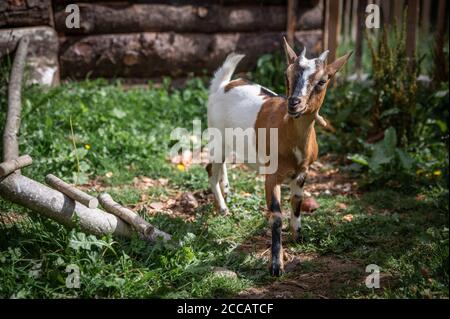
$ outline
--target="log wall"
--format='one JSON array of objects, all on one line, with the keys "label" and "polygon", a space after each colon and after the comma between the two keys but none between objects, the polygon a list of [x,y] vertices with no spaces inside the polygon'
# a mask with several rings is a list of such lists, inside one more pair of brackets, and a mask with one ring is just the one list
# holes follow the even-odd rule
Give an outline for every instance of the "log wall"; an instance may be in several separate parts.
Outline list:
[{"label": "log wall", "polygon": [[[87,1],[51,0],[7,0],[0,5],[0,17],[7,17],[0,22],[0,26],[16,27],[26,25],[53,25],[59,37],[59,60],[62,77],[80,79],[90,77],[150,78],[162,76],[183,77],[189,74],[203,74],[204,71],[211,72],[219,66],[229,52],[238,51],[247,55],[240,70],[247,70],[253,66],[261,55],[282,50],[281,41],[287,26],[287,0],[171,0],[167,1],[149,0],[128,1],[118,0]],[[297,47],[307,46],[309,52],[313,53],[321,49],[323,10],[320,0],[299,1],[295,15],[296,23],[295,39]],[[73,3],[80,7],[80,28],[66,28],[66,6]],[[14,20],[12,17],[19,17],[21,12],[30,11],[40,9],[40,13],[24,15]]]}]

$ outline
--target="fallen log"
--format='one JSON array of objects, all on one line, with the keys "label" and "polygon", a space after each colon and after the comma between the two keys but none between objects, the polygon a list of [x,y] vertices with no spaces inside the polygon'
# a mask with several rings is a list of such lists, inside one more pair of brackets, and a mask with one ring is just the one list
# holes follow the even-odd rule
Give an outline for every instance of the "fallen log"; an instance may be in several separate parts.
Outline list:
[{"label": "fallen log", "polygon": [[130,226],[119,218],[113,215],[98,209],[91,209],[73,200],[67,196],[55,190],[24,176],[13,173],[0,182],[0,195],[10,201],[32,210],[65,226],[73,228],[78,225],[84,231],[88,233],[100,236],[107,234],[119,235],[120,236],[130,238],[133,232]]},{"label": "fallen log", "polygon": [[51,25],[51,0],[16,0],[14,1],[0,1],[0,27],[17,27],[41,25]]},{"label": "fallen log", "polygon": [[20,39],[19,43],[18,43],[11,71],[8,89],[8,107],[5,126],[3,134],[3,161],[10,161],[19,157],[19,148],[18,137],[21,120],[21,95],[22,81],[26,58],[28,49],[29,39],[25,37]]},{"label": "fallen log", "polygon": [[0,166],[0,180],[5,177],[14,172],[24,167],[28,166],[32,164],[32,160],[31,156],[27,155],[23,155],[15,159],[1,163]]},{"label": "fallen log", "polygon": [[[144,32],[173,32],[186,33],[195,32],[204,33],[284,31],[286,27],[287,15],[285,6],[252,6],[246,5],[232,6],[212,5],[204,6],[182,5],[178,6],[163,4],[110,4],[83,3],[78,5],[80,10],[80,28],[66,28],[66,18],[70,13],[65,12],[65,6],[55,12],[55,29],[66,34],[98,34]],[[302,2],[296,11],[294,24],[301,30],[321,29],[322,24],[322,13],[320,7],[308,7]]]},{"label": "fallen log", "polygon": [[[282,51],[281,42],[284,32],[266,32],[260,33],[192,34],[162,33],[144,33],[101,35],[82,37],[66,37],[61,39],[60,59],[62,75],[82,79],[89,75],[93,77],[120,77],[147,78],[165,75],[179,77],[190,73],[201,74],[205,71],[213,71],[222,63],[228,53],[235,51],[245,54],[245,58],[239,66],[239,70],[250,70],[262,54]],[[295,33],[295,40],[300,47],[307,46],[307,52],[316,53],[321,49],[321,30],[301,31]]]},{"label": "fallen log", "polygon": [[159,238],[167,241],[171,240],[171,236],[168,234],[159,230],[139,216],[139,215],[115,202],[109,194],[105,193],[98,196],[98,199],[102,207],[108,212],[120,218],[128,223],[140,233],[143,237],[145,239],[151,242],[153,242]]},{"label": "fallen log", "polygon": [[98,199],[84,192],[65,182],[52,174],[48,174],[45,178],[46,183],[53,188],[59,191],[75,201],[79,202],[89,208],[93,209],[98,207]]}]

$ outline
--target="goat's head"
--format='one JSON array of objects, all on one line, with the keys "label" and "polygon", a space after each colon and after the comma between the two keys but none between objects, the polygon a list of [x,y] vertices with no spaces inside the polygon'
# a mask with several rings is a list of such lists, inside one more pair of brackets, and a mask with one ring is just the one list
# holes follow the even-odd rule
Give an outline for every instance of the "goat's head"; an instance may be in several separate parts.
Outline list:
[{"label": "goat's head", "polygon": [[287,93],[288,98],[287,109],[289,115],[294,118],[307,114],[315,114],[318,121],[324,121],[318,113],[324,99],[327,87],[331,79],[345,64],[348,60],[352,52],[350,52],[339,58],[331,64],[327,64],[327,60],[328,50],[322,53],[317,59],[306,59],[306,47],[298,57],[284,38],[284,46],[287,59],[287,68],[285,73]]}]

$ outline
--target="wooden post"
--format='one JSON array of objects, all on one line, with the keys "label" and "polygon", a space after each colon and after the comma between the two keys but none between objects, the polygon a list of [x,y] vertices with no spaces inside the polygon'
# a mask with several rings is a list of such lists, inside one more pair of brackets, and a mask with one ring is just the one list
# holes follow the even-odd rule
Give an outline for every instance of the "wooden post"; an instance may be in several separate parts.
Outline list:
[{"label": "wooden post", "polygon": [[328,5],[329,9],[328,35],[328,43],[327,48],[330,52],[328,58],[328,60],[332,62],[336,59],[336,52],[338,45],[338,40],[339,18],[339,12],[340,2],[336,0],[330,0]]},{"label": "wooden post", "polygon": [[429,33],[430,29],[430,14],[431,4],[431,0],[422,0],[421,15],[421,33],[425,36]]},{"label": "wooden post", "polygon": [[419,4],[419,0],[407,0],[407,24],[406,47],[406,53],[409,60],[408,67],[410,70],[414,70],[415,66],[414,64],[416,47],[417,24],[418,20]]},{"label": "wooden post", "polygon": [[48,174],[45,178],[46,183],[53,188],[59,191],[67,196],[72,199],[79,202],[89,208],[93,209],[98,207],[98,202],[97,198],[85,193],[60,179],[52,174]]},{"label": "wooden post", "polygon": [[363,38],[363,30],[365,30],[365,9],[367,4],[367,0],[358,0],[357,3],[357,20],[358,20],[356,32],[355,55],[355,71],[358,79],[360,79],[362,74],[362,60]]},{"label": "wooden post", "polygon": [[351,32],[351,36],[353,43],[356,43],[356,37],[358,26],[358,14],[357,10],[358,6],[358,0],[352,0],[352,13]]},{"label": "wooden post", "polygon": [[288,0],[287,7],[287,40],[289,44],[293,49],[294,47],[294,34],[295,34],[297,18],[298,0]]},{"label": "wooden post", "polygon": [[322,30],[323,30],[322,44],[322,48],[323,50],[327,50],[328,48],[328,43],[329,31],[328,33],[329,27],[329,4],[330,0],[321,0],[323,5],[323,26]]},{"label": "wooden post", "polygon": [[383,23],[382,27],[387,28],[389,28],[391,11],[390,8],[392,1],[388,0],[381,0],[380,4],[380,8],[382,13],[382,23]]},{"label": "wooden post", "polygon": [[404,1],[405,0],[395,0],[394,3],[392,18],[392,22],[396,21],[398,25],[398,27],[400,27],[403,19]]},{"label": "wooden post", "polygon": [[436,28],[437,36],[440,37],[444,38],[445,31],[445,27],[446,7],[446,0],[439,0],[438,7],[438,11],[437,24]]},{"label": "wooden post", "polygon": [[352,13],[351,9],[352,4],[352,0],[345,0],[344,3],[344,10],[343,29],[343,42],[348,43],[350,38],[351,22],[351,13]]}]

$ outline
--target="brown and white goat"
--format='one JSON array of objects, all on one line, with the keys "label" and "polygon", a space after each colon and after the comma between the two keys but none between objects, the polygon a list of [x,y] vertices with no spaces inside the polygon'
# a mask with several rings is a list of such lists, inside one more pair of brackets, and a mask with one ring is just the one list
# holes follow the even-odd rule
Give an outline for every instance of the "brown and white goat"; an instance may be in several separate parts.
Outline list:
[{"label": "brown and white goat", "polygon": [[[299,57],[285,40],[284,45],[288,65],[285,73],[286,77],[287,98],[276,94],[261,86],[242,79],[230,80],[237,65],[244,56],[231,53],[227,58],[221,68],[217,70],[211,83],[208,104],[208,127],[221,131],[225,137],[225,128],[253,129],[254,133],[263,128],[268,129],[278,128],[278,164],[275,173],[265,174],[265,195],[267,207],[270,212],[270,221],[272,236],[271,258],[269,269],[272,275],[279,276],[283,271],[283,254],[281,234],[282,225],[280,185],[286,182],[291,188],[291,206],[290,229],[295,240],[299,239],[301,206],[303,195],[303,188],[307,175],[309,166],[318,158],[318,148],[314,125],[317,120],[320,125],[327,125],[319,114],[330,80],[349,59],[351,52],[330,64],[326,63],[328,51],[313,59],[306,59],[305,48]],[[228,154],[223,154],[221,160],[208,164],[207,168],[209,175],[210,185],[220,212],[227,214],[228,210],[224,198],[230,189],[225,161]],[[247,146],[258,153],[270,154],[270,141],[267,141],[265,150],[258,150],[257,134],[253,134]],[[225,153],[225,146],[227,142],[223,140],[221,152]],[[266,133],[266,139],[270,138]]]}]

